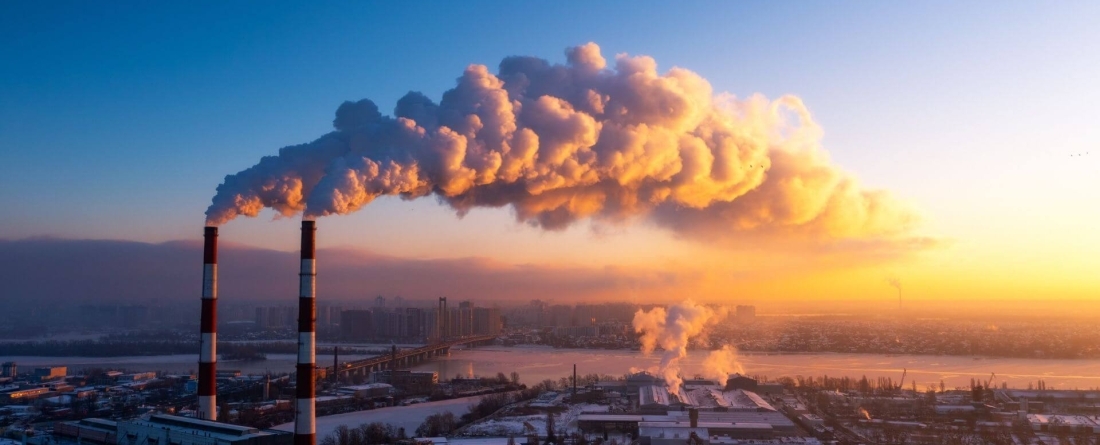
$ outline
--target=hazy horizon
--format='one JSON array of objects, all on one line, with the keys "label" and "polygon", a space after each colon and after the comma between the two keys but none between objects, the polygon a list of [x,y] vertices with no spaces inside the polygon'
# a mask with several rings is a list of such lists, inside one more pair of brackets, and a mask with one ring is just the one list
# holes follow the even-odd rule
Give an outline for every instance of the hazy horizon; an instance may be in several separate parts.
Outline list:
[{"label": "hazy horizon", "polygon": [[[865,296],[851,295],[825,299],[811,294],[777,301],[766,294],[739,290],[732,284],[726,294],[709,295],[699,290],[695,277],[662,271],[625,268],[594,268],[577,265],[511,264],[483,257],[403,259],[348,247],[320,249],[318,286],[322,303],[371,305],[375,296],[400,297],[413,304],[431,307],[437,297],[445,296],[455,301],[470,300],[483,305],[506,307],[524,306],[537,299],[552,304],[632,303],[642,305],[671,305],[687,299],[706,304],[756,306],[760,315],[814,314],[894,317],[898,312],[896,291]],[[202,272],[190,266],[201,256],[201,241],[185,240],[151,243],[120,240],[76,240],[48,237],[0,241],[0,247],[11,255],[0,260],[0,280],[5,281],[10,296],[35,295],[34,300],[12,299],[12,307],[60,303],[85,304],[190,304],[195,298],[191,284],[199,280]],[[297,252],[276,250],[223,241],[220,247],[222,304],[258,304],[291,306],[297,302],[287,290],[297,281]],[[1080,305],[1088,300],[1049,298],[1041,300],[1008,298],[962,301],[947,301],[905,289],[903,314],[911,316],[985,320],[1023,318],[1075,318],[1100,316],[1100,309]],[[57,270],[48,265],[64,265]]]}]

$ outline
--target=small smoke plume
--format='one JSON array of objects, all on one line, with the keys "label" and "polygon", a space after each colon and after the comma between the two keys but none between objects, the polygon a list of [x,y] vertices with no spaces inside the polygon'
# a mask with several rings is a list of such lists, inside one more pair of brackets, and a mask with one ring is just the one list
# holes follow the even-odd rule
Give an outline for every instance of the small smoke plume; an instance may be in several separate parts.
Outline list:
[{"label": "small smoke plume", "polygon": [[642,334],[640,339],[642,354],[649,354],[659,347],[664,351],[657,373],[664,378],[672,394],[681,395],[680,390],[683,382],[680,372],[679,361],[687,356],[689,341],[703,334],[705,329],[725,318],[727,314],[724,310],[714,310],[690,301],[686,301],[668,308],[655,308],[649,311],[640,310],[636,312],[632,323],[636,333]]},{"label": "small smoke plume", "polygon": [[702,363],[704,375],[716,381],[720,384],[724,384],[727,379],[731,374],[736,373],[744,374],[744,370],[737,358],[737,350],[731,346],[727,345],[722,348],[717,350],[711,351]]},{"label": "small smoke plume", "polygon": [[307,218],[355,212],[381,195],[415,199],[433,194],[461,215],[476,207],[512,207],[517,221],[555,231],[587,217],[614,224],[642,217],[681,234],[709,240],[752,232],[767,235],[802,235],[817,240],[900,241],[916,221],[915,215],[884,192],[862,190],[853,178],[833,166],[819,143],[823,134],[800,99],[788,95],[772,101],[758,95],[740,99],[724,94],[715,95],[710,84],[696,73],[676,67],[661,75],[651,57],[618,55],[610,67],[594,42],[566,50],[567,64],[557,65],[535,57],[507,57],[494,75],[484,65],[470,65],[438,104],[420,93],[410,92],[397,102],[392,117],[383,115],[370,99],[344,103],[336,110],[333,131],[309,143],[285,147],[253,166],[225,178],[206,213],[207,224],[218,225],[243,215],[255,217],[266,207],[285,217],[304,213]]},{"label": "small smoke plume", "polygon": [[895,277],[887,277],[886,280],[887,284],[896,289],[898,294],[898,303],[899,311],[902,307],[902,293],[901,295],[902,290],[901,283],[899,279]]}]

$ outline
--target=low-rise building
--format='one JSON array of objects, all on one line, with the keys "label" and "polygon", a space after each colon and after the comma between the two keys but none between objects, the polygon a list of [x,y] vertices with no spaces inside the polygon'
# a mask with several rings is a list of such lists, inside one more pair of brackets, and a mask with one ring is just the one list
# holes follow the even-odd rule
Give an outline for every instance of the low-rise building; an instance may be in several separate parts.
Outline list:
[{"label": "low-rise building", "polygon": [[33,400],[49,393],[50,389],[43,387],[30,388],[14,389],[2,392],[0,392],[0,404],[18,404]]},{"label": "low-rise building", "polygon": [[67,372],[67,366],[49,366],[47,367],[38,367],[34,369],[33,376],[36,381],[47,381],[66,378]]},{"label": "low-rise building", "polygon": [[292,445],[294,433],[272,430],[267,430],[170,415],[154,414],[145,419],[137,419],[117,423],[118,444],[165,445]]},{"label": "low-rise building", "polygon": [[438,383],[438,373],[429,371],[392,370],[384,370],[371,373],[371,383],[383,383],[391,385],[395,388],[409,395],[416,394],[429,394],[435,387]]},{"label": "low-rise building", "polygon": [[347,386],[339,388],[335,391],[341,395],[346,395],[361,398],[374,398],[387,397],[392,395],[394,387],[392,385],[384,383],[371,383],[369,384]]},{"label": "low-rise building", "polygon": [[89,418],[78,421],[66,422],[60,422],[54,425],[54,434],[60,436],[69,438],[75,440],[79,443],[89,442],[94,444],[113,445],[117,444],[117,435],[118,429],[117,422],[104,419],[93,418]]}]

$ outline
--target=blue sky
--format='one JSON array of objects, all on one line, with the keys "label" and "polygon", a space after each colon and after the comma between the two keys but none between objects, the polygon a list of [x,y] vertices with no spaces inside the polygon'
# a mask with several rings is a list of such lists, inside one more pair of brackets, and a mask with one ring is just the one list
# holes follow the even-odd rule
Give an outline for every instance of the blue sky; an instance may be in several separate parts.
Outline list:
[{"label": "blue sky", "polygon": [[[720,92],[800,95],[825,130],[825,145],[836,162],[871,187],[887,189],[923,211],[927,232],[974,248],[971,259],[1043,251],[1036,245],[1018,243],[1025,237],[1083,254],[1100,244],[1094,229],[1100,193],[1099,51],[1098,2],[1059,2],[1056,9],[1031,2],[689,2],[683,5],[653,2],[432,2],[420,4],[357,2],[304,5],[289,3],[6,3],[0,10],[0,209],[0,238],[49,236],[157,241],[198,238],[204,210],[220,180],[287,145],[310,141],[330,130],[334,109],[343,101],[370,97],[387,113],[405,92],[416,89],[437,100],[469,63],[487,64],[492,71],[505,55],[533,55],[561,63],[565,47],[594,41],[607,56],[622,53],[653,55],[662,71],[677,65],[700,73]],[[520,262],[593,243],[585,228],[547,235],[514,224],[506,210],[479,210],[460,221],[428,199],[409,203],[383,199],[359,214],[324,222],[345,235],[321,240],[330,245],[349,245],[414,256],[485,255]],[[260,219],[231,223],[232,240],[292,251],[294,222]],[[662,236],[641,226],[607,242],[602,251],[626,250],[634,236]],[[1088,151],[1093,154],[1070,164],[1069,154]],[[1096,264],[1082,259],[1074,270],[1087,270]],[[483,242],[487,233],[501,234],[496,244]]]}]

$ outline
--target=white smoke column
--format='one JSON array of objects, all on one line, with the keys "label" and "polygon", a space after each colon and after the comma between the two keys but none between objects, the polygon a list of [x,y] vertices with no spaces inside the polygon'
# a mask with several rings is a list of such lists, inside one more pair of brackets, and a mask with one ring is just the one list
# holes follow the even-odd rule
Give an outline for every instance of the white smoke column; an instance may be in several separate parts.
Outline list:
[{"label": "white smoke column", "polygon": [[398,196],[409,200],[434,194],[462,215],[476,207],[512,207],[518,221],[551,230],[561,229],[589,217],[616,224],[643,217],[671,230],[700,239],[760,239],[738,235],[749,233],[819,241],[856,240],[860,246],[882,246],[884,240],[904,241],[916,217],[884,192],[862,190],[853,178],[833,166],[820,146],[822,133],[799,98],[790,95],[771,101],[759,95],[741,99],[713,92],[710,84],[696,73],[678,67],[660,74],[652,57],[618,55],[610,67],[596,44],[591,43],[566,50],[566,65],[556,65],[535,57],[507,57],[495,75],[484,65],[470,65],[438,104],[418,92],[409,93],[398,101],[391,117],[383,115],[372,101],[345,102],[336,111],[333,131],[310,143],[286,147],[249,168],[225,178],[206,213],[208,224],[219,225],[239,216],[256,216],[266,207],[285,217],[303,213],[310,217],[354,212],[381,196]]},{"label": "white smoke column", "polygon": [[711,351],[702,363],[704,375],[714,380],[723,385],[731,374],[736,373],[744,374],[744,370],[737,358],[737,350],[731,346],[727,345],[722,348],[717,350]]},{"label": "white smoke column", "polygon": [[681,396],[682,378],[680,374],[679,361],[687,355],[689,341],[703,334],[707,327],[717,322],[726,315],[724,311],[715,311],[690,301],[686,301],[668,308],[655,308],[647,312],[642,310],[637,311],[632,323],[636,333],[642,334],[640,338],[643,354],[651,354],[658,346],[664,351],[657,373],[663,377],[668,385],[670,393]]}]

